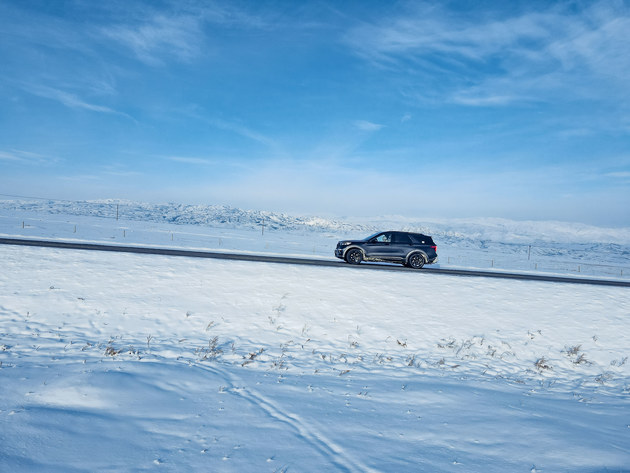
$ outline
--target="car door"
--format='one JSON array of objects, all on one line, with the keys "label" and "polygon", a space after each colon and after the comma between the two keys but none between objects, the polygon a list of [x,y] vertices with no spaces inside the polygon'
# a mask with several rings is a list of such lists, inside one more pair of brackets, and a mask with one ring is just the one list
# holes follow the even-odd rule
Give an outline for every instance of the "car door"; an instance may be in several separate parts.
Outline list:
[{"label": "car door", "polygon": [[384,258],[389,255],[391,250],[391,246],[392,232],[386,232],[379,234],[372,238],[366,243],[365,248],[366,256],[369,258]]},{"label": "car door", "polygon": [[389,255],[393,258],[399,259],[404,259],[411,249],[412,243],[411,239],[406,233],[398,232],[393,232],[392,237],[392,242],[389,248]]}]

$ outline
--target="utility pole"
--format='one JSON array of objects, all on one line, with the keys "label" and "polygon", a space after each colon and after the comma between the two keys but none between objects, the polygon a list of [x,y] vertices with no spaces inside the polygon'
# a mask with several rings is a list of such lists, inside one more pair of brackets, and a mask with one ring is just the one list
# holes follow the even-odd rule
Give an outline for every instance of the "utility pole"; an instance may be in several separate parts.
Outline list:
[{"label": "utility pole", "polygon": [[262,234],[264,237],[265,221],[264,217],[263,216],[262,223]]}]

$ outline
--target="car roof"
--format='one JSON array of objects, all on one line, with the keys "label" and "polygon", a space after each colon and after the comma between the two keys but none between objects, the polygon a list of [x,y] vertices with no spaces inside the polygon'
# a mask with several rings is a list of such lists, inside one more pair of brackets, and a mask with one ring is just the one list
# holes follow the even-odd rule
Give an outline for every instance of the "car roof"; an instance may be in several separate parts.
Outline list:
[{"label": "car roof", "polygon": [[432,237],[423,233],[413,232],[394,230],[388,230],[386,231],[378,232],[370,236],[372,237],[385,233],[397,233],[409,235],[416,237],[421,238],[428,240],[432,240]]}]

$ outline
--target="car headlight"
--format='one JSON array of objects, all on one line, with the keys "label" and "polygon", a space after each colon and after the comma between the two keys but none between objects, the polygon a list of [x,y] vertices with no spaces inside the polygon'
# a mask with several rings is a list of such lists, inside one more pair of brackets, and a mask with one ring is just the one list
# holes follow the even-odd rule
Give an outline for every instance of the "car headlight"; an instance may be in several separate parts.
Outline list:
[{"label": "car headlight", "polygon": [[347,241],[343,241],[345,242],[341,242],[340,244],[343,248],[343,246],[347,246],[351,244],[351,242]]}]

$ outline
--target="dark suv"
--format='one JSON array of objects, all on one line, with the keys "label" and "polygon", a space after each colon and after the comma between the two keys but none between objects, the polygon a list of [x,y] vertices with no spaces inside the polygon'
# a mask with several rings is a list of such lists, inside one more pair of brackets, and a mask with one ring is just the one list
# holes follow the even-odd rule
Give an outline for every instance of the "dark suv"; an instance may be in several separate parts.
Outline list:
[{"label": "dark suv", "polygon": [[375,261],[400,263],[405,266],[420,269],[426,264],[431,264],[437,262],[437,248],[431,237],[424,234],[393,231],[387,231],[374,234],[362,240],[346,240],[338,242],[335,252],[335,256],[351,264],[358,264],[364,261]]}]

